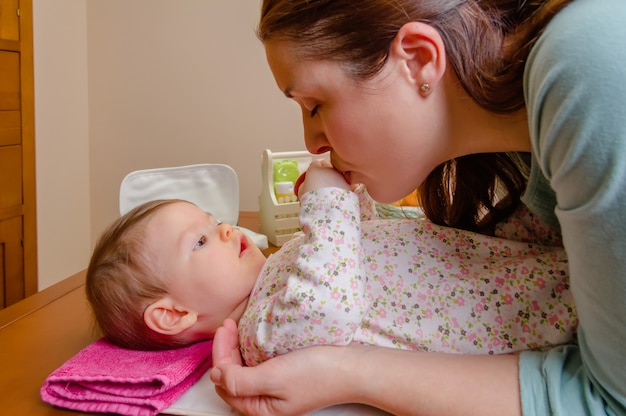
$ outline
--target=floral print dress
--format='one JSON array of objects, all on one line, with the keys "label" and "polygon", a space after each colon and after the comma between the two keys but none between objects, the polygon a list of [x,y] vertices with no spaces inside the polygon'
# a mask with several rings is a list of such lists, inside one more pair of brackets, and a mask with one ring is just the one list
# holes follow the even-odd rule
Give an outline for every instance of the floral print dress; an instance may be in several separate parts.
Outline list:
[{"label": "floral print dress", "polygon": [[254,287],[246,310],[239,323],[239,337],[242,356],[249,366],[293,350],[315,345],[345,345],[354,342],[404,349],[477,354],[511,353],[572,342],[577,322],[568,281],[568,265],[565,251],[549,229],[537,240],[526,230],[541,229],[523,210],[499,228],[495,237],[436,225],[425,219],[376,219],[374,205],[363,188],[354,192],[333,188],[324,188],[302,195],[300,219],[301,231],[268,259]]}]

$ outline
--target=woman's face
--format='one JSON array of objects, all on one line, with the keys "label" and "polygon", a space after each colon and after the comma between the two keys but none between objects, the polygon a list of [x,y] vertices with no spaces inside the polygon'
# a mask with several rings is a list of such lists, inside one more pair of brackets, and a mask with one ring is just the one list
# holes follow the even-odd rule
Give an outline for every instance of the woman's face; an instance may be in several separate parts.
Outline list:
[{"label": "woman's face", "polygon": [[372,79],[359,81],[349,78],[340,63],[329,61],[312,61],[300,60],[289,43],[272,41],[265,44],[267,60],[278,86],[283,93],[301,105],[306,148],[313,153],[331,152],[332,165],[342,173],[351,184],[364,183],[372,197],[379,202],[392,202],[402,198],[418,187],[432,169],[446,160],[444,133],[438,126],[446,124],[432,114],[439,114],[426,104],[428,100],[419,94],[419,86],[413,81],[405,62],[391,56],[382,72]]}]

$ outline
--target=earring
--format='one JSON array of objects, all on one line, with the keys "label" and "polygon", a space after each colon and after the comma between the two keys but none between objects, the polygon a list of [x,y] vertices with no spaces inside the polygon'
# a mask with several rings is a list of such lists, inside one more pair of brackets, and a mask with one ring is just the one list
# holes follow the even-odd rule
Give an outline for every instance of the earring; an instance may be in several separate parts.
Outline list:
[{"label": "earring", "polygon": [[430,91],[430,85],[427,83],[422,83],[419,88],[421,94],[423,95],[427,95]]}]

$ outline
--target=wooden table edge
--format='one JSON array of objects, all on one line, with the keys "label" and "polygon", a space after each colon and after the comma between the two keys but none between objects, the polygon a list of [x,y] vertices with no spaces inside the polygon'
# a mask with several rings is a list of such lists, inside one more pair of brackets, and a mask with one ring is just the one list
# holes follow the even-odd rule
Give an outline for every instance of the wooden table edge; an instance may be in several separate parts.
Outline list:
[{"label": "wooden table edge", "polygon": [[67,278],[4,309],[0,310],[0,329],[1,329],[22,318],[40,309],[84,285],[86,270],[82,270]]}]

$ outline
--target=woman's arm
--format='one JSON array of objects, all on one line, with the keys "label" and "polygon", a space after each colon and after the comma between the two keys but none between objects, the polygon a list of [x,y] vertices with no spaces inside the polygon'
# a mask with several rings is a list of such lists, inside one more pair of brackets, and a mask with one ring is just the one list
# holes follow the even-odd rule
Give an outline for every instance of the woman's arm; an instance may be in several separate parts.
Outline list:
[{"label": "woman's arm", "polygon": [[483,356],[417,352],[353,344],[346,347],[321,346],[307,348],[274,358],[256,367],[242,367],[238,357],[236,327],[231,320],[216,334],[213,353],[214,367],[211,371],[211,379],[215,382],[217,392],[230,406],[247,415],[300,415],[328,406],[344,403],[364,403],[398,415],[497,415],[521,415],[518,380],[518,359],[515,355]]}]

